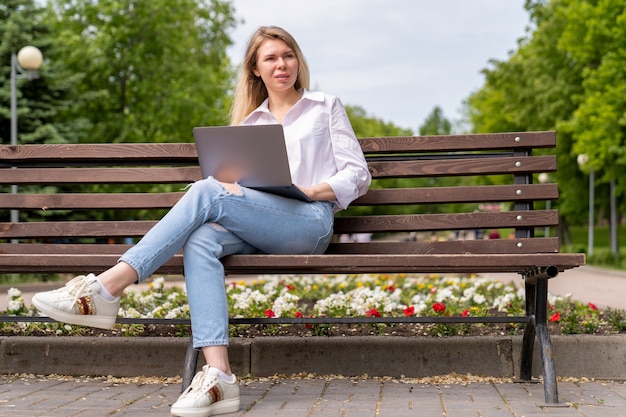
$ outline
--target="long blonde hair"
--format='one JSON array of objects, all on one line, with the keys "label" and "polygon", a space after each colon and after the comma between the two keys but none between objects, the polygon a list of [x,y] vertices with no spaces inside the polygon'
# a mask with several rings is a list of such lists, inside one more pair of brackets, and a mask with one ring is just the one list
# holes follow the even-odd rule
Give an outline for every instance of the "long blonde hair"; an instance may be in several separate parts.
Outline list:
[{"label": "long blonde hair", "polygon": [[256,76],[253,72],[257,64],[257,54],[258,50],[264,41],[278,39],[286,43],[295,53],[298,63],[299,72],[294,86],[297,91],[299,88],[309,89],[309,69],[305,59],[299,46],[293,37],[286,31],[280,27],[272,26],[263,26],[256,30],[249,40],[243,62],[241,66],[234,94],[233,103],[231,111],[231,125],[235,125],[240,124],[242,120],[262,103],[268,96],[267,89],[261,78]]}]

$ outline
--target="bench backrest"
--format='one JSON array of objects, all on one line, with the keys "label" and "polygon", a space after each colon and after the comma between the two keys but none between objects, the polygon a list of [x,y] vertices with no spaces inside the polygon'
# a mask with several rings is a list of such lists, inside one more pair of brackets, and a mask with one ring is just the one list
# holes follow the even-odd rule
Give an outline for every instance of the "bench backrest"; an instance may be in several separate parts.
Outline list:
[{"label": "bench backrest", "polygon": [[[536,182],[537,174],[556,171],[556,157],[552,155],[533,155],[533,150],[556,147],[555,131],[439,136],[366,138],[360,140],[375,181],[369,192],[336,218],[335,234],[374,233],[378,236],[409,232],[418,238],[411,242],[377,240],[370,243],[334,243],[328,251],[332,253],[557,253],[559,249],[558,238],[534,238],[535,229],[558,226],[558,213],[554,210],[541,210],[543,201],[558,199],[557,184]],[[180,198],[186,185],[200,178],[195,145],[188,143],[162,144],[0,145],[0,244],[18,239],[22,242],[51,243],[123,243],[141,236]],[[514,237],[499,239],[462,239],[476,230],[486,236],[492,229],[511,230]],[[29,222],[10,223],[9,209],[29,212]],[[17,185],[20,193],[12,195],[10,185]],[[76,221],[66,221],[70,212],[76,215]],[[124,191],[112,193],[112,186],[118,187]]]}]

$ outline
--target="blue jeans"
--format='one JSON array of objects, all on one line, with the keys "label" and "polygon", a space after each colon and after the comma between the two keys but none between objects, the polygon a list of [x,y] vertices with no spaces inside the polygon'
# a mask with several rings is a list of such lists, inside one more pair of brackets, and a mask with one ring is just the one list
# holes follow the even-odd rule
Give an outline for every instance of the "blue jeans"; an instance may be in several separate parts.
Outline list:
[{"label": "blue jeans", "polygon": [[268,253],[275,254],[317,254],[325,251],[332,237],[333,215],[334,204],[330,202],[304,202],[242,187],[242,194],[229,192],[218,182],[211,177],[194,183],[174,207],[132,248],[127,251],[120,259],[135,269],[139,276],[139,282],[147,278],[182,248],[184,255],[184,270],[193,334],[194,348],[228,345],[228,309],[224,278],[225,273],[219,258],[232,254]]}]

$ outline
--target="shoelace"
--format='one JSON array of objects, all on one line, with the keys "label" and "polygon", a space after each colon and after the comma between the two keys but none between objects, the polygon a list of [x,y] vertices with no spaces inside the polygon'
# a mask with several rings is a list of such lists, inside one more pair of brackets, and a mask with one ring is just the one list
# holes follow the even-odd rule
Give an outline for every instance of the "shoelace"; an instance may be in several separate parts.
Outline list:
[{"label": "shoelace", "polygon": [[89,282],[84,276],[78,276],[68,282],[62,290],[67,291],[69,295],[73,296],[72,304],[76,302],[84,289],[88,286]]},{"label": "shoelace", "polygon": [[190,385],[185,392],[185,396],[189,396],[195,398],[197,398],[203,395],[213,386],[217,383],[217,378],[212,376],[207,376],[205,372],[201,371],[196,374],[192,381]]}]

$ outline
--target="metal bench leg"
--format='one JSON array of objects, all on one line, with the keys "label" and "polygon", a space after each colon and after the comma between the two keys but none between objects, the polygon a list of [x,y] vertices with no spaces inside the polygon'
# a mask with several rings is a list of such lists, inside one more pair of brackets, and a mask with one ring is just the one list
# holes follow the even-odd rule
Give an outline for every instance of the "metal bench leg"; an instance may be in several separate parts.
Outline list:
[{"label": "metal bench leg", "polygon": [[[520,380],[524,382],[530,382],[532,379],[532,369],[535,337],[536,333],[534,320],[532,320],[524,326],[525,328],[523,338],[521,356]],[[535,315],[536,295],[536,284],[531,282],[524,276],[525,288],[526,314],[527,317],[532,317]]]},{"label": "metal bench leg", "polygon": [[188,345],[186,353],[184,368],[184,373],[182,382],[182,386],[181,393],[190,385],[192,380],[196,373],[197,363],[199,351],[193,348],[193,339],[191,338]]},{"label": "metal bench leg", "polygon": [[540,348],[540,352],[543,365],[544,388],[545,402],[550,405],[555,405],[559,403],[558,394],[556,373],[550,337],[547,326],[547,309],[548,287],[548,278],[539,278],[536,283],[536,302],[535,327]]}]

